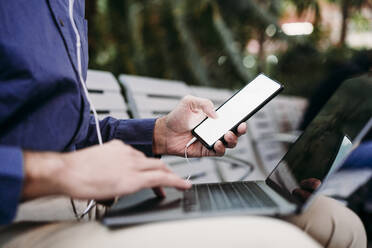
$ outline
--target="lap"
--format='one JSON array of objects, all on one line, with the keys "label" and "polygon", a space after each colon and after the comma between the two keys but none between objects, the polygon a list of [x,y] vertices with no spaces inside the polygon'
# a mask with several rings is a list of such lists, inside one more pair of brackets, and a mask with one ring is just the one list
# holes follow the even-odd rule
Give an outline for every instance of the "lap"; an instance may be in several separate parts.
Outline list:
[{"label": "lap", "polygon": [[[284,238],[292,238],[286,242],[291,243],[293,237],[300,237],[295,241],[300,243],[302,239],[307,240],[308,236],[303,233],[299,234],[298,229],[294,229],[293,224],[303,230],[324,247],[365,247],[366,241],[365,230],[359,219],[354,213],[331,198],[321,196],[317,198],[311,206],[303,214],[284,218],[290,224],[272,218],[258,217],[218,218],[183,221],[167,222],[120,229],[113,231],[106,228],[96,222],[76,223],[69,198],[55,198],[41,199],[30,203],[22,204],[18,212],[17,220],[22,222],[11,227],[7,233],[16,238],[13,240],[28,240],[31,234],[31,240],[44,240],[44,235],[49,237],[49,233],[53,233],[53,239],[62,241],[67,238],[60,234],[66,233],[75,238],[69,240],[75,242],[83,242],[80,237],[87,236],[83,239],[95,241],[102,240],[110,244],[121,237],[119,243],[136,244],[130,240],[141,240],[135,242],[145,242],[144,236],[152,237],[152,242],[157,241],[165,242],[169,241],[193,245],[188,242],[194,242],[190,238],[208,232],[202,239],[207,241],[209,236],[217,237],[217,243],[234,240],[250,245],[254,242],[264,242],[273,235],[281,234]],[[24,221],[36,221],[57,221],[61,223],[43,224],[28,224]],[[85,202],[76,202],[79,213],[86,207]],[[290,229],[287,233],[283,232],[278,232],[281,228]],[[156,230],[160,230],[157,235],[152,235]],[[209,230],[214,230],[215,234],[209,234]],[[286,240],[275,240],[280,243]],[[165,234],[166,240],[161,239]],[[290,235],[292,231],[296,235]],[[243,229],[243,233],[238,233]],[[144,235],[147,232],[151,233]]]},{"label": "lap", "polygon": [[46,224],[34,224],[18,223],[13,225],[0,235],[0,244],[3,247],[80,247],[99,248],[108,246],[113,247],[182,247],[283,247],[320,247],[317,243],[295,226],[280,220],[266,217],[250,216],[242,216],[238,217],[208,218],[189,220],[165,222],[135,226],[110,230],[96,221],[84,222],[65,222]]},{"label": "lap", "polygon": [[[44,197],[34,200],[22,203],[19,206],[15,220],[15,222],[29,222],[27,221],[36,222],[41,222],[64,221],[72,221],[76,219],[74,211],[69,197],[57,196],[51,196],[49,197]],[[87,201],[74,200],[76,211],[78,213],[82,213],[87,205]]]},{"label": "lap", "polygon": [[327,248],[349,247],[347,248],[367,247],[367,242],[366,231],[359,217],[349,209],[337,201],[329,197],[319,196],[314,201],[309,208],[301,214],[284,218],[287,221],[299,227],[315,239],[323,246]]}]

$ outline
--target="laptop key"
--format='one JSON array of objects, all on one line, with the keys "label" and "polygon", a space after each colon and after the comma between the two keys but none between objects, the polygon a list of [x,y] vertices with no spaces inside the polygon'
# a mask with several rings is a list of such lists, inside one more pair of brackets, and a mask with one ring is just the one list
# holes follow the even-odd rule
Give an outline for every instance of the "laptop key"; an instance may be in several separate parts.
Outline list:
[{"label": "laptop key", "polygon": [[244,205],[238,194],[234,189],[231,183],[225,183],[227,184],[222,184],[220,185],[229,201],[231,208],[235,209],[244,208]]},{"label": "laptop key", "polygon": [[197,194],[195,184],[191,189],[184,191],[183,198],[183,210],[186,212],[191,212],[196,210],[197,209],[196,194]]},{"label": "laptop key", "polygon": [[[261,189],[256,183],[252,183],[251,185],[250,183],[250,188],[255,195],[261,200],[264,206],[273,207],[277,206],[277,205],[266,193],[266,192]],[[243,182],[243,184],[246,184],[246,182]]]},{"label": "laptop key", "polygon": [[250,207],[261,207],[261,205],[254,196],[250,190],[241,183],[234,183],[234,187],[238,192],[239,196],[243,199],[244,203]]},{"label": "laptop key", "polygon": [[183,209],[185,212],[204,211],[212,211],[228,209],[234,209],[245,208],[246,206],[255,208],[264,207],[275,207],[276,205],[262,189],[254,182],[233,182],[235,183],[213,184],[194,185],[191,189],[184,191],[183,204]]},{"label": "laptop key", "polygon": [[208,186],[216,208],[217,209],[219,210],[228,209],[230,205],[227,201],[225,197],[225,195],[218,184],[212,184]]},{"label": "laptop key", "polygon": [[209,194],[209,190],[207,186],[208,185],[197,185],[197,195],[199,200],[200,208],[201,211],[211,211],[212,209],[212,204],[211,199]]}]

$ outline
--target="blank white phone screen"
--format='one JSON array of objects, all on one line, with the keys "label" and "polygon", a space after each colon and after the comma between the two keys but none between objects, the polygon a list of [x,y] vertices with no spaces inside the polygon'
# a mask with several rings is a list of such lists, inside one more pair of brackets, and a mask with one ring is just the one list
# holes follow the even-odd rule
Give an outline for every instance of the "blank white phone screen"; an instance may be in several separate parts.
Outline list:
[{"label": "blank white phone screen", "polygon": [[226,133],[233,128],[236,124],[240,122],[249,114],[262,104],[267,99],[280,89],[281,85],[267,77],[261,74],[248,84],[234,96],[217,110],[218,119],[213,119],[209,118],[195,128],[194,132],[206,142],[210,146],[211,146]]}]

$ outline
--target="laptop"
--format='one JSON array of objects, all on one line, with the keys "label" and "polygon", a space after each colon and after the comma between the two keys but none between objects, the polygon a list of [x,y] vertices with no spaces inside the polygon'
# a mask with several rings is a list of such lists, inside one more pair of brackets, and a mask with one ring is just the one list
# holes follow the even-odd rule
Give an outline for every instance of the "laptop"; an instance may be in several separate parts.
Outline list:
[{"label": "laptop", "polygon": [[172,188],[165,188],[167,197],[163,199],[156,197],[150,189],[141,191],[134,194],[122,197],[109,209],[102,220],[105,225],[113,227],[160,221],[218,216],[237,215],[288,215],[301,212],[310,205],[319,188],[325,185],[330,174],[335,171],[355,147],[352,143],[358,144],[357,135],[365,132],[365,128],[369,128],[372,123],[367,124],[372,115],[372,84],[366,77],[355,81],[345,81],[336,91],[296,141],[288,150],[286,154],[267,178],[261,181],[243,181],[202,184],[194,184],[191,189],[183,192]]}]

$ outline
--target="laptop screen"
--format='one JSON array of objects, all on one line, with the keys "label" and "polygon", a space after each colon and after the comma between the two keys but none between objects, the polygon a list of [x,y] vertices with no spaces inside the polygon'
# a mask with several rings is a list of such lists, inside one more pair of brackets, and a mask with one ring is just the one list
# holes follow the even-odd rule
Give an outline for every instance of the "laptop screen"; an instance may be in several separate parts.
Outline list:
[{"label": "laptop screen", "polygon": [[266,182],[275,190],[289,200],[298,204],[304,203],[314,192],[319,187],[330,172],[336,169],[351,150],[352,142],[367,123],[372,115],[372,77],[364,76],[343,82],[298,139],[290,148],[287,153],[270,175]]}]

